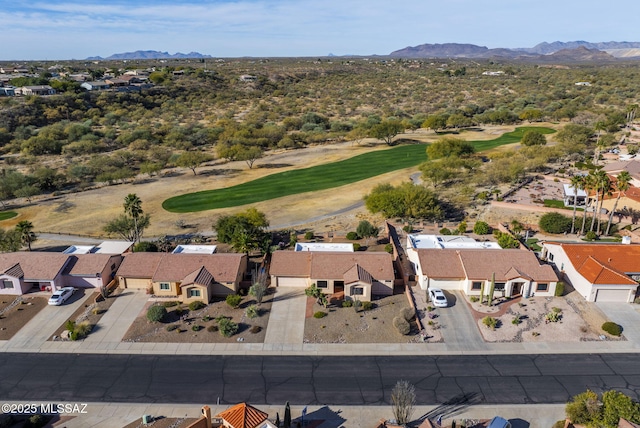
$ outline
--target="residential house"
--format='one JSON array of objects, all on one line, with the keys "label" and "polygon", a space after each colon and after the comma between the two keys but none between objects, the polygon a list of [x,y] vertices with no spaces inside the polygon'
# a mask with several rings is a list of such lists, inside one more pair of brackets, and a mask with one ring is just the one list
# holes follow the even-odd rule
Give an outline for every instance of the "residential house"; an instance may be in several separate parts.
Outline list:
[{"label": "residential house", "polygon": [[4,87],[0,86],[0,96],[15,96],[16,94],[16,88],[12,86],[10,86]]},{"label": "residential house", "polygon": [[584,207],[587,201],[588,194],[585,190],[574,187],[570,184],[565,183],[563,186],[563,199],[565,207],[573,207],[575,201],[576,207]]},{"label": "residential house", "polygon": [[579,243],[545,242],[543,246],[542,257],[555,265],[558,271],[562,272],[577,292],[590,302],[633,302],[636,294],[640,277],[640,245],[628,244],[600,243]]},{"label": "residential house", "polygon": [[632,179],[630,182],[631,186],[640,187],[640,160],[630,159],[632,160],[621,160],[609,163],[605,165],[602,169],[604,171],[609,175],[616,178],[618,174],[623,171],[627,171],[631,175]]},{"label": "residential house", "polygon": [[352,243],[310,243],[296,243],[294,251],[322,251],[345,252],[354,252],[354,248]]},{"label": "residential house", "polygon": [[125,288],[129,288],[150,290],[153,294],[159,297],[173,297],[186,303],[197,300],[207,303],[215,296],[224,296],[238,292],[240,284],[247,270],[247,257],[243,254],[228,253],[212,254],[190,254],[144,253],[127,253],[117,273],[119,284]]},{"label": "residential house", "polygon": [[[616,207],[616,212],[628,214],[634,212],[640,212],[640,188],[636,187],[629,187],[628,189],[622,192]],[[604,208],[610,213],[617,199],[619,192],[615,191],[605,195],[604,199],[601,201],[603,210]]]},{"label": "residential house", "polygon": [[129,80],[120,78],[109,78],[104,80],[112,86],[115,87],[129,86],[130,82]]},{"label": "residential house", "polygon": [[37,85],[35,86],[27,86],[21,87],[16,90],[16,94],[20,93],[19,94],[23,96],[34,95],[42,96],[47,95],[53,95],[57,92],[51,86],[47,85]]},{"label": "residential house", "polygon": [[83,82],[80,86],[88,91],[96,91],[109,89],[111,85],[108,82],[104,81],[92,81],[90,82]]},{"label": "residential house", "polygon": [[181,244],[176,246],[176,248],[171,252],[174,254],[214,254],[217,249],[217,245],[208,245],[186,244]]},{"label": "residential house", "polygon": [[268,414],[246,403],[239,403],[222,412],[218,413],[216,416],[222,419],[223,426],[227,428],[278,428],[268,420]]},{"label": "residential house", "polygon": [[272,285],[305,288],[309,287],[313,283],[324,292],[328,294],[344,293],[344,298],[368,301],[374,296],[387,296],[393,294],[395,276],[391,254],[384,252],[286,251],[277,251],[272,254],[272,259],[269,271]]},{"label": "residential house", "polygon": [[109,284],[115,277],[116,272],[121,263],[123,258],[121,255],[100,254],[93,254],[81,254],[70,256],[63,272],[64,282],[65,286],[71,286],[79,288],[95,288],[99,289]]}]

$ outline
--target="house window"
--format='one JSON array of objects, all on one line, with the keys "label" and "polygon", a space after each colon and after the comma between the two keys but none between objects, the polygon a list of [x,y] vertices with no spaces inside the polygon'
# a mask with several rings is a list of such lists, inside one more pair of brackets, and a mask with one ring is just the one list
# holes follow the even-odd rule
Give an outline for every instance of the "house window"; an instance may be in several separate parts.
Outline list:
[{"label": "house window", "polygon": [[196,297],[201,297],[201,290],[197,289],[189,289],[188,292],[188,296],[189,298]]},{"label": "house window", "polygon": [[317,281],[317,287],[320,288],[327,288],[328,286],[328,281]]},{"label": "house window", "polygon": [[13,289],[14,287],[14,285],[12,281],[8,280],[3,280],[0,288],[7,289]]},{"label": "house window", "polygon": [[472,285],[471,289],[474,290],[481,290],[482,288],[482,282],[480,281],[474,281],[473,283],[472,281]]},{"label": "house window", "polygon": [[552,253],[548,253],[547,257],[549,261],[553,262],[554,258],[554,255]]},{"label": "house window", "polygon": [[495,283],[495,285],[494,290],[499,291],[503,291],[505,288],[505,283]]},{"label": "house window", "polygon": [[548,284],[546,283],[538,283],[537,282],[536,291],[548,291]]},{"label": "house window", "polygon": [[364,288],[360,287],[354,287],[352,290],[352,295],[364,295]]},{"label": "house window", "polygon": [[117,268],[116,267],[115,262],[114,264],[112,264],[110,268],[112,272],[113,271]]},{"label": "house window", "polygon": [[170,290],[170,283],[166,283],[162,282],[164,283],[160,283],[160,290]]}]

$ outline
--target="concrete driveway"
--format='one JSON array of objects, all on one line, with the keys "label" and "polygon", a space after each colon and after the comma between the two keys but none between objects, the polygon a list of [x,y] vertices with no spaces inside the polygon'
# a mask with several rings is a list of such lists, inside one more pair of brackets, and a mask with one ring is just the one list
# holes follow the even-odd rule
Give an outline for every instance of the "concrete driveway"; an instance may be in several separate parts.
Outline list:
[{"label": "concrete driveway", "polygon": [[22,351],[31,350],[35,351],[39,350],[43,343],[47,341],[59,327],[65,323],[79,307],[96,297],[93,289],[80,289],[66,302],[60,306],[48,306],[44,308],[37,314],[10,339],[2,346],[6,350],[11,350]]},{"label": "concrete driveway", "polygon": [[487,349],[487,346],[481,336],[474,319],[460,292],[456,291],[445,291],[449,304],[448,308],[439,308],[435,310],[438,315],[438,321],[441,326],[441,333],[447,348],[452,351],[478,351]]},{"label": "concrete driveway", "polygon": [[623,335],[630,341],[640,347],[640,331],[637,327],[640,323],[640,314],[638,305],[625,303],[613,302],[596,302],[596,305],[602,310],[609,320],[615,322],[623,327]]}]

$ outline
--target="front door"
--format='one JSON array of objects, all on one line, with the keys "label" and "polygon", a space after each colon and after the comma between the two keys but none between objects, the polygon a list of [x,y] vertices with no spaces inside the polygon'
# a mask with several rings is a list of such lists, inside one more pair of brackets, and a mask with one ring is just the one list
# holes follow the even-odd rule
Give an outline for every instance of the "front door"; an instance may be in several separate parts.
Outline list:
[{"label": "front door", "polygon": [[512,288],[511,297],[521,296],[524,283],[522,282],[515,282],[513,283],[512,284]]},{"label": "front door", "polygon": [[334,281],[334,293],[337,293],[344,292],[344,281]]}]

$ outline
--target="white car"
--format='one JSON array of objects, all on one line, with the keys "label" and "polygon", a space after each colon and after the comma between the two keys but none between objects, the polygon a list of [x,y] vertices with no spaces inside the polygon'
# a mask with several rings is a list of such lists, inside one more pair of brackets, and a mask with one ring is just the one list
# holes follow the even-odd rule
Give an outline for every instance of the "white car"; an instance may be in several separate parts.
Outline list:
[{"label": "white car", "polygon": [[448,302],[446,297],[442,290],[438,288],[430,288],[429,291],[429,297],[434,306],[439,307],[446,307],[448,306]]},{"label": "white car", "polygon": [[54,292],[48,301],[48,305],[54,305],[56,306],[61,305],[71,297],[75,293],[76,289],[72,287],[64,287]]}]

